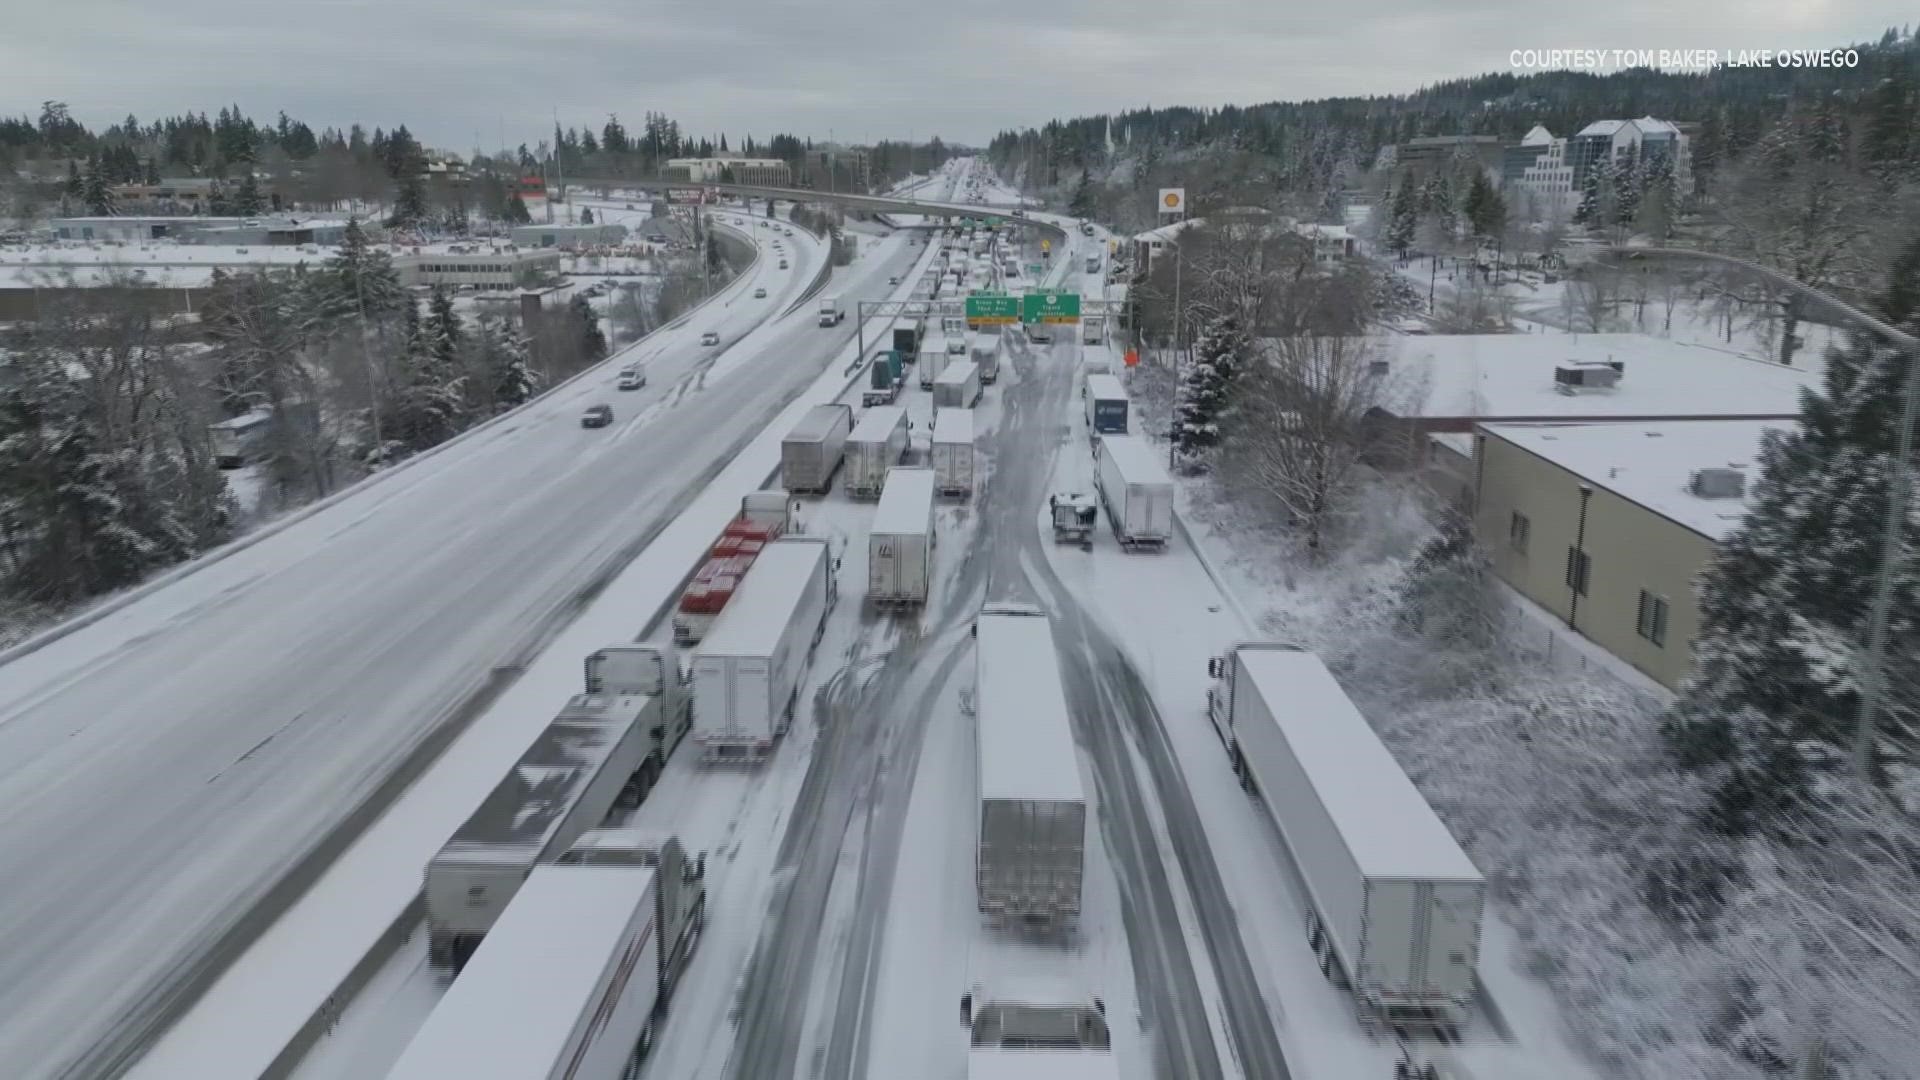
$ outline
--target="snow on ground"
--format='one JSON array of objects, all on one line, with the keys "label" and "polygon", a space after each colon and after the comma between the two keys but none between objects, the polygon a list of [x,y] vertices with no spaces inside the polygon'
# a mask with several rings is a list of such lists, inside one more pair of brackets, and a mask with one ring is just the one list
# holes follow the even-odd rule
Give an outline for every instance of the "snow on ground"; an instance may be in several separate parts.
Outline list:
[{"label": "snow on ground", "polygon": [[[1321,976],[1305,937],[1305,905],[1286,849],[1262,806],[1241,789],[1205,713],[1206,661],[1233,641],[1262,636],[1248,626],[1226,593],[1249,599],[1255,611],[1294,604],[1297,594],[1276,595],[1270,579],[1222,569],[1227,581],[1217,583],[1182,534],[1161,554],[1125,555],[1114,541],[1103,514],[1093,553],[1058,545],[1049,554],[1058,575],[1097,613],[1124,647],[1155,698],[1234,904],[1241,935],[1290,1063],[1304,1077],[1388,1076],[1398,1051],[1391,1043],[1362,1034],[1349,1001]],[[1561,1038],[1547,990],[1514,968],[1510,933],[1490,918],[1482,959],[1483,978],[1500,1010],[1500,1025],[1482,1020],[1464,1033],[1464,1044],[1431,1060],[1453,1060],[1477,1080],[1593,1075]],[[1050,490],[1094,490],[1091,455],[1062,454]],[[1077,407],[1072,415],[1076,444],[1084,445],[1084,423]],[[1503,1028],[1512,1030],[1518,1046],[1505,1042]]]}]

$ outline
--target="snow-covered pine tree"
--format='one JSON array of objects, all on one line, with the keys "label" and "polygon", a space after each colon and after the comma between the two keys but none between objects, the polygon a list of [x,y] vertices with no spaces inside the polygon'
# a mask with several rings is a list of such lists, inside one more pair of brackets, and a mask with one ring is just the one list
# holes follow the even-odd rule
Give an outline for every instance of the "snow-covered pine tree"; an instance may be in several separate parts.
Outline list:
[{"label": "snow-covered pine tree", "polygon": [[1403,257],[1413,244],[1417,233],[1419,205],[1414,187],[1410,179],[1403,182],[1393,195],[1391,202],[1391,216],[1388,228],[1387,243],[1390,248]]},{"label": "snow-covered pine tree", "polygon": [[1220,439],[1220,417],[1228,405],[1234,376],[1250,351],[1250,341],[1233,315],[1223,315],[1209,322],[1196,342],[1191,359],[1183,366],[1171,437],[1177,452],[1193,455],[1218,446]]},{"label": "snow-covered pine tree", "polygon": [[594,218],[593,213],[590,207],[586,207],[581,209],[580,218],[580,223],[584,225],[590,225],[594,223]]},{"label": "snow-covered pine tree", "polygon": [[83,196],[88,212],[95,216],[110,216],[116,213],[115,198],[103,164],[96,157],[90,164],[84,180]]},{"label": "snow-covered pine tree", "polygon": [[[1879,562],[1907,361],[1893,345],[1857,333],[1846,348],[1830,350],[1823,391],[1806,395],[1798,428],[1767,439],[1743,524],[1722,543],[1698,582],[1701,625],[1693,643],[1693,670],[1667,720],[1667,733],[1683,763],[1710,771],[1716,785],[1709,825],[1735,835],[1778,826],[1784,815],[1813,796],[1823,777],[1843,770],[1858,704],[1857,688],[1870,594]],[[1920,673],[1920,550],[1910,525],[1896,559],[1891,636],[1885,653],[1889,684],[1910,686]],[[1885,320],[1920,330],[1920,237],[1897,260],[1879,307]],[[1914,714],[1898,709],[1884,719],[1898,734],[1883,730],[1880,745],[1914,745]]]},{"label": "snow-covered pine tree", "polygon": [[531,367],[529,344],[511,320],[502,319],[495,323],[490,333],[497,346],[493,352],[494,362],[490,371],[490,390],[494,411],[503,412],[519,406],[532,398],[539,385],[539,376]]},{"label": "snow-covered pine tree", "polygon": [[388,439],[399,442],[408,451],[417,452],[434,446],[455,434],[461,411],[459,371],[443,367],[429,322],[421,319],[415,306],[409,302],[404,313],[406,336],[400,364],[403,380]]},{"label": "snow-covered pine tree", "polygon": [[338,253],[324,266],[332,285],[327,291],[326,314],[334,318],[356,318],[363,308],[369,322],[377,324],[400,314],[411,302],[386,252],[373,250],[358,219],[349,219]]},{"label": "snow-covered pine tree", "polygon": [[249,217],[262,213],[266,206],[266,201],[260,189],[258,182],[250,169],[243,177],[233,197],[233,209],[238,216]]},{"label": "snow-covered pine tree", "polygon": [[1612,169],[1613,208],[1614,212],[1612,224],[1630,228],[1639,210],[1644,183],[1640,160],[1632,144],[1624,147]]},{"label": "snow-covered pine tree", "polygon": [[520,193],[516,190],[506,201],[502,219],[509,224],[531,224],[531,216]]},{"label": "snow-covered pine tree", "polygon": [[1084,219],[1092,217],[1095,211],[1094,195],[1089,169],[1083,168],[1069,202],[1068,213],[1076,217]]},{"label": "snow-covered pine tree", "polygon": [[435,287],[430,299],[428,319],[425,328],[436,368],[456,389],[463,377],[460,373],[460,362],[463,351],[464,326],[449,295],[444,288]]},{"label": "snow-covered pine tree", "polygon": [[575,324],[580,360],[586,363],[596,362],[605,358],[608,353],[608,344],[599,324],[599,317],[585,297],[576,293],[569,302],[569,319]]},{"label": "snow-covered pine tree", "polygon": [[1587,169],[1582,182],[1581,197],[1573,216],[1576,223],[1592,227],[1602,224],[1604,195],[1611,183],[1606,156],[1592,162]]}]

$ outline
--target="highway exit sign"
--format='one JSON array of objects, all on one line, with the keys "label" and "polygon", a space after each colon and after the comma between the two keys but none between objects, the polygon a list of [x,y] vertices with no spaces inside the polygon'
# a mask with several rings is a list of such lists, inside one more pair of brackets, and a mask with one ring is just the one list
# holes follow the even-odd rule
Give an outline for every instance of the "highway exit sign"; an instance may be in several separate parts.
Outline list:
[{"label": "highway exit sign", "polygon": [[1056,291],[1028,292],[1023,298],[1021,321],[1025,323],[1071,324],[1080,322],[1081,294]]},{"label": "highway exit sign", "polygon": [[1016,323],[1021,319],[1020,298],[1002,295],[972,295],[965,299],[965,318],[970,324],[989,325],[1000,325]]}]

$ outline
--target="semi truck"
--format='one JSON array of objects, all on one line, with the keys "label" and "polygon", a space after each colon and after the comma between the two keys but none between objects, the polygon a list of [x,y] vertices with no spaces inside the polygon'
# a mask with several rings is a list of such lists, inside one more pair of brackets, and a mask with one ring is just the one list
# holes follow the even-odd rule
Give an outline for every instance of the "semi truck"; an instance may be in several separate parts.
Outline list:
[{"label": "semi truck", "polygon": [[1108,435],[1097,444],[1096,488],[1112,529],[1123,550],[1163,549],[1170,539],[1173,525],[1173,482],[1159,454],[1138,435]]},{"label": "semi truck", "polygon": [[705,761],[752,763],[764,760],[790,724],[801,684],[836,597],[835,569],[825,538],[794,537],[767,544],[693,657],[693,736]]},{"label": "semi truck", "polygon": [[870,368],[869,387],[863,391],[862,400],[863,408],[885,404],[890,405],[897,401],[904,382],[904,366],[897,351],[886,350],[877,354]]},{"label": "semi truck", "polygon": [[977,803],[975,816],[977,905],[981,912],[996,918],[1050,923],[1076,918],[1080,914],[1087,827],[1086,802],[1056,655],[1047,617],[1038,608],[1016,604],[989,604],[975,620],[976,682],[970,705],[975,718]]},{"label": "semi truck", "polygon": [[962,357],[946,365],[935,382],[933,389],[934,406],[937,410],[956,409],[971,409],[979,399],[981,391],[979,370],[976,365]]},{"label": "semi truck", "polygon": [[705,560],[684,589],[676,605],[672,620],[674,643],[684,646],[698,643],[729,600],[764,545],[780,537],[791,528],[791,504],[787,492],[774,490],[749,493],[743,497],[741,512],[725,526]]},{"label": "semi truck", "polygon": [[935,469],[923,468],[892,468],[886,473],[884,493],[870,525],[867,598],[877,607],[894,608],[925,604],[930,590],[936,534],[934,525]]},{"label": "semi truck", "polygon": [[969,336],[969,356],[978,369],[982,386],[991,385],[996,382],[1000,364],[1000,332],[996,329],[971,332]]},{"label": "semi truck", "polygon": [[690,861],[677,841],[611,830],[582,836],[581,845],[533,871],[491,933],[388,1072],[388,1080],[445,1080],[450,1077],[515,1077],[524,1080],[623,1080],[636,1075],[653,1045],[674,990],[703,932],[706,908],[705,855]]},{"label": "semi truck", "polygon": [[830,490],[832,479],[843,459],[846,440],[852,429],[852,406],[835,403],[815,406],[798,421],[782,442],[781,461],[783,484],[789,492],[823,494]]},{"label": "semi truck", "polygon": [[936,474],[936,486],[940,495],[970,497],[974,491],[976,455],[973,411],[964,409],[943,409],[935,414],[930,457]]},{"label": "semi truck", "polygon": [[1342,973],[1364,1028],[1382,1025],[1438,1027],[1453,1036],[1472,1010],[1485,895],[1485,880],[1321,661],[1312,653],[1288,643],[1238,643],[1209,661],[1208,715],[1243,783],[1261,798],[1289,853],[1309,899],[1308,939],[1324,974]]},{"label": "semi truck", "polygon": [[1003,979],[977,984],[961,998],[961,1017],[968,1034],[967,1080],[1119,1080],[1121,1073],[1112,1048],[1104,1001],[1061,980]]},{"label": "semi truck", "polygon": [[819,327],[830,327],[839,325],[844,320],[845,312],[836,296],[821,299],[819,306],[818,323]]},{"label": "semi truck", "polygon": [[621,804],[636,805],[645,797],[689,725],[686,681],[672,655],[647,645],[623,645],[600,649],[585,659],[586,692],[575,695],[426,866],[424,886],[431,962],[458,972],[502,916],[536,866],[552,861]]},{"label": "semi truck", "polygon": [[847,440],[844,487],[848,497],[856,499],[880,498],[887,483],[888,470],[898,464],[909,448],[910,430],[906,407],[890,405],[870,409],[863,416]]},{"label": "semi truck", "polygon": [[1129,403],[1124,388],[1116,377],[1110,374],[1088,374],[1083,384],[1083,395],[1085,399],[1085,417],[1090,439],[1097,440],[1106,435],[1127,434],[1129,427]]}]

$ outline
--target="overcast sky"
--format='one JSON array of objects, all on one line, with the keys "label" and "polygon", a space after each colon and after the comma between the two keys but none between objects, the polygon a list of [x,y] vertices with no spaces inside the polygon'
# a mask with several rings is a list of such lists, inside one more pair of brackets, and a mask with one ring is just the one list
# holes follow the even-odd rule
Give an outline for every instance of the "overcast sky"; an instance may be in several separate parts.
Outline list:
[{"label": "overcast sky", "polygon": [[0,112],[37,114],[42,99],[64,100],[89,125],[237,104],[259,120],[283,110],[315,127],[406,124],[429,145],[457,150],[536,142],[550,131],[555,108],[564,124],[601,124],[614,111],[633,129],[647,110],[663,110],[696,135],[790,132],[853,141],[938,135],[976,145],[1003,129],[1150,104],[1214,105],[1409,91],[1436,80],[1512,68],[1515,49],[1819,49],[1869,39],[1915,16],[1909,0],[1346,0],[1069,0],[882,3],[878,0],[224,0],[12,0],[0,17]]}]

